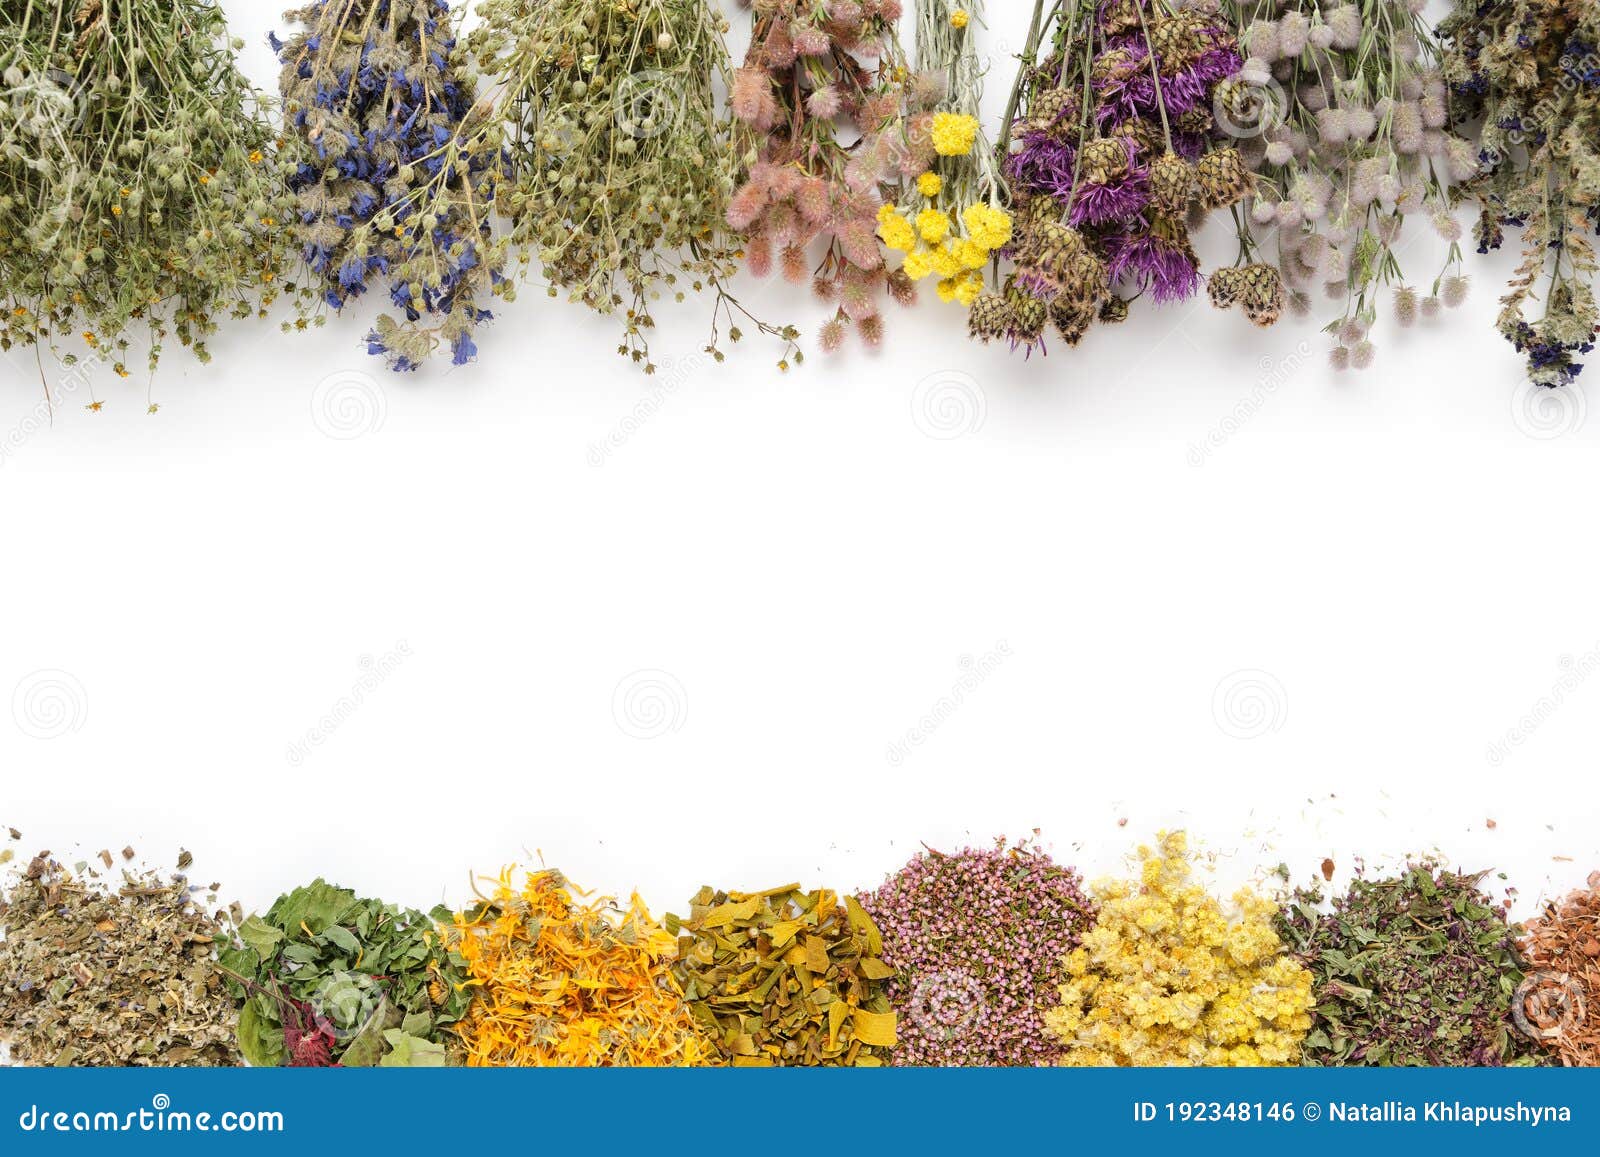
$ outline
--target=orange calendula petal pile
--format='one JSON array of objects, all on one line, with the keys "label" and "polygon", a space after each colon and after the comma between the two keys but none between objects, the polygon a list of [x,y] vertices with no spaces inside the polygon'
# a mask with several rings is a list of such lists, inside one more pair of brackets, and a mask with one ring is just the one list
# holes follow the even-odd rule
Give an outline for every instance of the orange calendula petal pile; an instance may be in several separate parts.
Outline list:
[{"label": "orange calendula petal pile", "polygon": [[607,896],[590,900],[555,870],[529,871],[518,885],[514,868],[492,881],[493,890],[475,909],[459,914],[444,929],[449,945],[459,956],[476,998],[469,1014],[457,1027],[468,1065],[499,1067],[566,1066],[700,1066],[715,1059],[715,1046],[693,1021],[670,972],[677,944],[634,895],[626,908]]}]

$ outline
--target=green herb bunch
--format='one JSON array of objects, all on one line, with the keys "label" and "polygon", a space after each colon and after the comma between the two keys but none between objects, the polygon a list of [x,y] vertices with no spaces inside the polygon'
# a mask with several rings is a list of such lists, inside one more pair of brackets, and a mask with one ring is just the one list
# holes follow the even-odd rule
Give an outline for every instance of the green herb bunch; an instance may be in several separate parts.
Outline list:
[{"label": "green herb bunch", "polygon": [[796,330],[755,319],[728,290],[741,255],[741,241],[724,220],[739,170],[730,119],[720,110],[716,88],[727,83],[726,21],[711,0],[486,0],[478,11],[482,24],[467,40],[478,67],[500,88],[511,179],[499,192],[498,207],[511,221],[510,241],[524,260],[539,259],[552,297],[564,293],[603,315],[621,315],[624,331],[618,353],[654,373],[650,347],[654,302],[667,295],[681,302],[690,292],[714,295],[712,330],[706,353],[722,361],[721,339],[739,342],[743,323],[783,342],[785,359],[795,354]]},{"label": "green herb bunch", "polygon": [[1399,875],[1375,880],[1358,877],[1326,908],[1320,890],[1298,890],[1279,916],[1278,934],[1313,974],[1317,1004],[1303,1050],[1305,1064],[1337,1066],[1498,1066],[1542,1063],[1541,1047],[1515,1030],[1511,1006],[1525,974],[1517,943],[1521,928],[1508,924],[1504,910],[1482,891],[1483,874],[1462,875],[1425,863],[1412,865]]},{"label": "green herb bunch", "polygon": [[1463,191],[1480,210],[1475,234],[1481,254],[1502,246],[1506,228],[1522,228],[1522,260],[1511,280],[1497,320],[1497,329],[1526,359],[1529,380],[1540,386],[1556,387],[1572,383],[1583,369],[1578,356],[1592,351],[1600,326],[1600,310],[1593,291],[1598,262],[1594,235],[1600,231],[1600,7],[1591,0],[1512,0],[1494,5],[1458,0],[1454,12],[1439,25],[1449,51],[1444,65],[1455,96],[1452,111],[1461,123],[1481,122],[1482,171]]},{"label": "green herb bunch", "polygon": [[318,880],[279,898],[264,916],[250,916],[238,929],[239,946],[221,954],[220,962],[240,1007],[238,1035],[241,1052],[252,1065],[305,1067],[348,1066],[438,1066],[447,1063],[445,1028],[463,1017],[469,1004],[460,958],[445,950],[434,919]]},{"label": "green herb bunch", "polygon": [[289,182],[297,198],[294,234],[326,305],[338,311],[374,284],[384,287],[397,316],[382,314],[367,339],[369,352],[383,356],[395,371],[415,370],[443,345],[456,365],[466,364],[476,356],[475,330],[492,316],[483,304],[494,295],[514,298],[514,285],[501,277],[505,244],[493,236],[490,225],[494,183],[502,171],[498,125],[489,102],[477,101],[473,79],[456,49],[455,14],[447,0],[320,0],[287,14],[300,28],[286,40],[270,39],[283,66],[280,83],[296,168]]},{"label": "green herb bunch", "polygon": [[47,344],[71,365],[79,356],[63,343],[83,343],[92,358],[126,377],[135,330],[148,336],[148,366],[154,370],[169,334],[209,361],[205,340],[223,316],[263,315],[279,293],[296,289],[279,281],[291,239],[286,226],[293,204],[261,97],[237,70],[222,14],[214,0],[13,0],[0,9],[0,348]]}]

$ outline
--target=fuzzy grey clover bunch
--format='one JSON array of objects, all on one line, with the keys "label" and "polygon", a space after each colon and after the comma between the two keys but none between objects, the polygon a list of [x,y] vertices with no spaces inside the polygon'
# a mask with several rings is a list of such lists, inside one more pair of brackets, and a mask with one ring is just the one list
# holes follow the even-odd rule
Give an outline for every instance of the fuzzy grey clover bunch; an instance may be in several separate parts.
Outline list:
[{"label": "fuzzy grey clover bunch", "polygon": [[[1439,47],[1422,15],[1425,0],[1224,0],[1240,31],[1247,58],[1239,75],[1218,98],[1219,120],[1239,137],[1258,179],[1248,215],[1259,236],[1276,236],[1278,263],[1295,309],[1307,313],[1317,288],[1343,308],[1324,328],[1333,338],[1330,360],[1335,368],[1366,368],[1376,356],[1370,334],[1386,296],[1395,321],[1404,327],[1462,303],[1468,290],[1459,243],[1463,230],[1451,211],[1453,185],[1474,176],[1478,163],[1470,143],[1451,130],[1447,87],[1439,65]],[[1409,218],[1422,218],[1448,245],[1447,257],[1430,281],[1415,282],[1402,265]]]}]

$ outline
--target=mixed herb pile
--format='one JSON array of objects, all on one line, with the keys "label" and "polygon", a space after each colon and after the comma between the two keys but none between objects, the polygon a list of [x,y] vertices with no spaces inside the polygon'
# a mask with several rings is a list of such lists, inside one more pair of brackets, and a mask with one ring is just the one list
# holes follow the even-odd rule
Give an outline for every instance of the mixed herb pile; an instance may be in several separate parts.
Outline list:
[{"label": "mixed herb pile", "polygon": [[245,1059],[257,1066],[325,1067],[340,1066],[437,1066],[447,1063],[448,1028],[465,1014],[469,1001],[461,959],[448,951],[433,918],[318,880],[280,897],[264,915],[252,915],[237,928],[239,946],[221,954],[221,967],[239,1004],[238,1047]]}]

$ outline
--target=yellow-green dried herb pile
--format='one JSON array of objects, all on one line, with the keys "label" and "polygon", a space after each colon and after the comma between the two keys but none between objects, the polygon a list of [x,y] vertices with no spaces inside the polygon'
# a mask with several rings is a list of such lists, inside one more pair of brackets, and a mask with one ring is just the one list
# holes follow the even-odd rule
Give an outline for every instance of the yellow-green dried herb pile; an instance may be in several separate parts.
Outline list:
[{"label": "yellow-green dried herb pile", "polygon": [[0,5],[0,349],[49,345],[69,365],[87,356],[126,377],[136,341],[153,371],[169,335],[208,361],[206,342],[222,318],[262,314],[280,293],[293,203],[261,98],[236,67],[222,12],[212,0],[31,0]]},{"label": "yellow-green dried herb pile", "polygon": [[[17,1064],[50,1066],[230,1066],[238,1063],[233,1041],[236,1011],[213,960],[218,947],[227,943],[230,914],[206,910],[217,902],[216,888],[194,888],[182,874],[167,876],[142,868],[114,869],[110,852],[100,853],[101,871],[86,864],[66,867],[45,851],[14,873],[0,901],[0,1040]],[[125,862],[135,859],[131,849],[122,853]]]},{"label": "yellow-green dried herb pile", "polygon": [[856,899],[825,889],[805,891],[796,883],[758,893],[724,892],[705,887],[693,897],[688,918],[668,915],[666,929],[679,935],[679,959],[673,970],[694,1017],[712,1033],[725,1060],[735,1066],[874,1066],[883,1064],[896,1042],[896,1019],[884,986],[894,971],[882,961],[882,935]]}]

